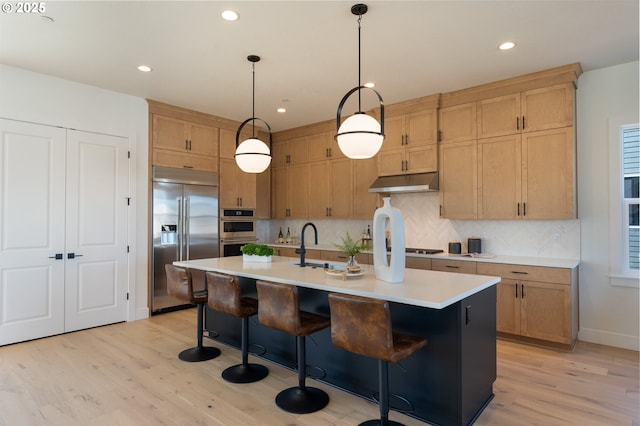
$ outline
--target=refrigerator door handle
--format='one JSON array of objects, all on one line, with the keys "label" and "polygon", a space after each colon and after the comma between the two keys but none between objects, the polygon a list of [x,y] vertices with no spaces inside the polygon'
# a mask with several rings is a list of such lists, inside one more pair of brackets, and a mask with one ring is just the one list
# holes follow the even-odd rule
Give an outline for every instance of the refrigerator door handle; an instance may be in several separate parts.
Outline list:
[{"label": "refrigerator door handle", "polygon": [[184,217],[184,233],[186,256],[185,260],[190,260],[190,255],[189,251],[190,245],[190,198],[186,196],[184,203],[184,209],[185,209],[183,217]]},{"label": "refrigerator door handle", "polygon": [[176,246],[177,254],[176,253],[177,260],[181,261],[185,259],[183,259],[183,238],[184,234],[183,219],[183,198],[178,196],[178,226]]}]

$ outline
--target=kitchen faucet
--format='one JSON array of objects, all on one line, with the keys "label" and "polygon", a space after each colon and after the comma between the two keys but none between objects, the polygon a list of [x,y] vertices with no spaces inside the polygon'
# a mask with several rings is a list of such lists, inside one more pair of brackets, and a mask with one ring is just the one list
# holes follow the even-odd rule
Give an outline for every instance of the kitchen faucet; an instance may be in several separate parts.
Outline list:
[{"label": "kitchen faucet", "polygon": [[296,253],[300,255],[300,267],[306,266],[305,260],[305,256],[306,250],[304,242],[304,237],[307,226],[311,226],[313,228],[315,237],[315,244],[318,245],[318,235],[316,226],[312,222],[308,222],[303,225],[301,233],[301,243],[300,248],[296,249]]}]

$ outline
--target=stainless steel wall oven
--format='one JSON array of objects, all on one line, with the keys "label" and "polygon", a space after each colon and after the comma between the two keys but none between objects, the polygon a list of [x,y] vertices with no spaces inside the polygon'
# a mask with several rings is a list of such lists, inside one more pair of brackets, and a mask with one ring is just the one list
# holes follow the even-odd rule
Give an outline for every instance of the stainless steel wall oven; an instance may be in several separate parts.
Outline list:
[{"label": "stainless steel wall oven", "polygon": [[220,255],[223,257],[241,255],[240,247],[245,244],[250,243],[255,243],[257,239],[255,212],[251,209],[221,209],[219,217],[220,219]]}]

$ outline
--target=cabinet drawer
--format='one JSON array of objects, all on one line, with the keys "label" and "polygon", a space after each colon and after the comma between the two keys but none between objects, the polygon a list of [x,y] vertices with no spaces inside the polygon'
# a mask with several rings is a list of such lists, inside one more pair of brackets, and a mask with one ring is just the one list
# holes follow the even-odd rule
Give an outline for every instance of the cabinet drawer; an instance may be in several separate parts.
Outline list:
[{"label": "cabinet drawer", "polygon": [[426,270],[432,270],[432,259],[428,258],[410,257],[406,257],[406,267],[408,268]]},{"label": "cabinet drawer", "polygon": [[453,260],[439,259],[432,259],[432,270],[450,272],[472,274],[476,274],[476,262],[472,261]]},{"label": "cabinet drawer", "polygon": [[187,168],[206,171],[212,171],[214,172],[218,170],[218,161],[216,157],[207,157],[195,154],[181,153],[175,151],[171,151],[158,149],[153,149],[152,158],[152,164],[154,165],[178,168]]},{"label": "cabinet drawer", "polygon": [[567,268],[558,268],[523,265],[502,264],[496,263],[487,263],[479,262],[477,268],[477,273],[481,275],[499,276],[506,279],[522,280],[555,283],[569,285],[571,284],[571,270]]}]

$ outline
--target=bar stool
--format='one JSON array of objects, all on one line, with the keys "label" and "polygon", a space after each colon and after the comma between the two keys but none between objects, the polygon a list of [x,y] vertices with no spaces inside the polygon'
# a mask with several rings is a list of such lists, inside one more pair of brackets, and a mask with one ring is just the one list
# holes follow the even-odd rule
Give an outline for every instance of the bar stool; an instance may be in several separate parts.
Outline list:
[{"label": "bar stool", "polygon": [[320,389],[305,386],[306,370],[306,358],[305,337],[330,325],[330,318],[313,313],[299,310],[298,290],[296,286],[259,280],[256,283],[258,293],[259,305],[258,317],[260,322],[266,326],[296,336],[298,373],[298,386],[289,388],[280,392],[275,399],[276,405],[285,411],[292,413],[302,414],[315,412],[325,407],[329,401],[329,396]]},{"label": "bar stool", "polygon": [[167,286],[168,294],[184,302],[197,305],[197,346],[180,352],[178,356],[181,360],[188,362],[197,362],[209,360],[215,358],[220,355],[220,350],[214,347],[207,347],[203,345],[203,336],[204,306],[207,302],[207,290],[194,292],[191,273],[186,269],[175,266],[171,264],[166,264],[165,268],[167,276]]},{"label": "bar stool", "polygon": [[267,376],[269,371],[265,366],[248,362],[248,339],[249,317],[258,314],[258,300],[250,297],[242,297],[239,277],[216,272],[205,272],[208,291],[208,304],[210,308],[242,319],[241,340],[242,363],[229,367],[222,372],[222,378],[231,383],[250,383],[258,381]]},{"label": "bar stool", "polygon": [[360,426],[385,425],[401,426],[403,424],[389,420],[388,362],[397,362],[407,357],[426,345],[427,341],[423,338],[393,332],[388,301],[343,294],[332,293],[328,296],[331,315],[331,335],[333,344],[350,352],[378,359],[379,381],[379,397],[380,419],[364,421]]}]

